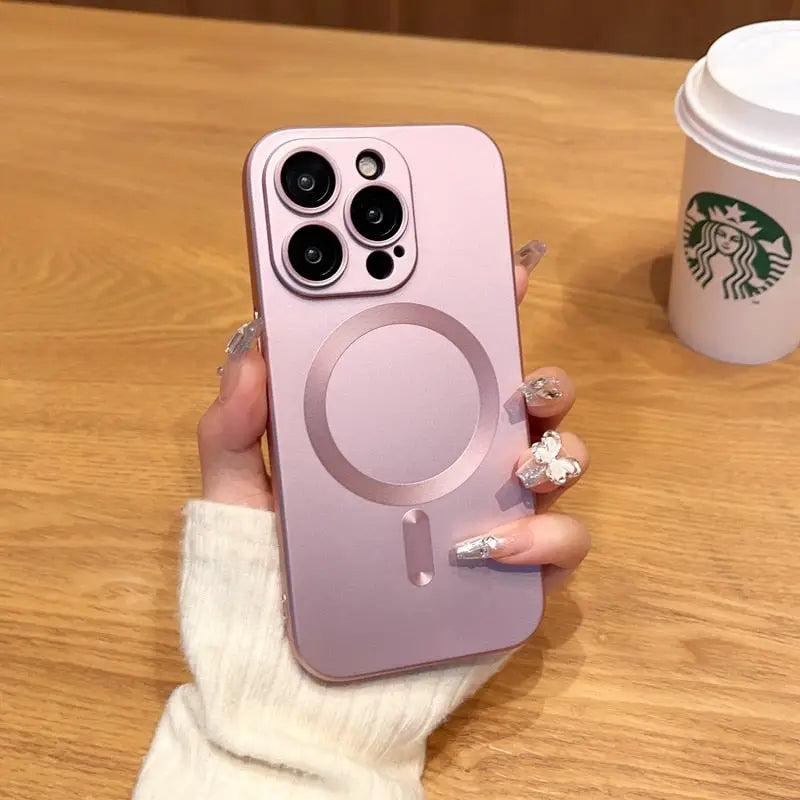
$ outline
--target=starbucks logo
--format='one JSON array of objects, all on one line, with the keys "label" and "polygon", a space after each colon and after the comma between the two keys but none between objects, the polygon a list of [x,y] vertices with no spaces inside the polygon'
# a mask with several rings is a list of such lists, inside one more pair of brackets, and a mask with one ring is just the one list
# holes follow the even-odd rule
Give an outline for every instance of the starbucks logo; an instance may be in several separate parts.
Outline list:
[{"label": "starbucks logo", "polygon": [[702,191],[691,198],[685,213],[683,232],[684,251],[690,271],[703,288],[719,284],[724,298],[738,300],[750,298],[765,292],[779,280],[790,265],[792,250],[790,239],[782,227],[768,215],[745,202],[723,195]]}]

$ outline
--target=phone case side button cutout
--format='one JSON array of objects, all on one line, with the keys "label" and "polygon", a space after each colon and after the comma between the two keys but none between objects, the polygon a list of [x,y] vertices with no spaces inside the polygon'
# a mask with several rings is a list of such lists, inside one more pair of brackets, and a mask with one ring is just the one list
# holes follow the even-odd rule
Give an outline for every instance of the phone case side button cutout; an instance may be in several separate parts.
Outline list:
[{"label": "phone case side button cutout", "polygon": [[429,517],[419,509],[412,509],[403,516],[402,523],[406,563],[407,573],[410,581],[417,586],[422,587],[430,583],[434,576],[434,564]]}]

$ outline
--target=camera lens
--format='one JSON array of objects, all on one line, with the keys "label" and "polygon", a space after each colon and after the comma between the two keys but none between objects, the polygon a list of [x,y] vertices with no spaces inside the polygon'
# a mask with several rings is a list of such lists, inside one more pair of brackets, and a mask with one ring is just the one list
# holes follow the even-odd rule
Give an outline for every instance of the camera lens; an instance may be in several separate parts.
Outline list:
[{"label": "camera lens", "polygon": [[325,204],[333,195],[335,188],[335,174],[332,166],[323,156],[311,151],[302,151],[293,154],[285,162],[281,170],[280,179],[281,185],[286,195],[292,202],[301,207],[310,209],[317,208]]},{"label": "camera lens", "polygon": [[338,236],[329,228],[319,225],[307,225],[299,229],[291,236],[287,248],[288,260],[293,270],[304,280],[315,283],[325,282],[335,276],[343,262],[343,248]]},{"label": "camera lens", "polygon": [[352,224],[356,231],[367,240],[380,242],[388,240],[400,230],[403,222],[403,207],[399,198],[388,188],[378,185],[362,188],[354,197],[350,209],[350,216]]},{"label": "camera lens", "polygon": [[315,265],[320,263],[322,260],[322,253],[316,246],[310,246],[306,248],[304,256],[307,263]]}]

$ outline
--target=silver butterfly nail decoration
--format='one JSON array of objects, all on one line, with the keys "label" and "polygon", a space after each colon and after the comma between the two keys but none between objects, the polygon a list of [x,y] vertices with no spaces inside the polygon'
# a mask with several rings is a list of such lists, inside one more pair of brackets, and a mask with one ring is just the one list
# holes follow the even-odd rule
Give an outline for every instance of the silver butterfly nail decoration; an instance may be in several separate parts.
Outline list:
[{"label": "silver butterfly nail decoration", "polygon": [[518,478],[525,488],[530,488],[549,481],[557,486],[562,486],[570,480],[578,477],[582,471],[581,465],[575,458],[559,455],[562,448],[562,440],[557,431],[551,430],[545,432],[539,441],[533,444],[530,450],[530,457],[519,469],[516,474]]}]

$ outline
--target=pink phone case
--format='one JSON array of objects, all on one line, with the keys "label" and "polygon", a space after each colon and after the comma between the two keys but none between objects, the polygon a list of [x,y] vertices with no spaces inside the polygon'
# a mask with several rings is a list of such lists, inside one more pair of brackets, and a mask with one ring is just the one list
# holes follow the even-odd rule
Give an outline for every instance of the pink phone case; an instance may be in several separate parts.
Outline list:
[{"label": "pink phone case", "polygon": [[[270,414],[268,434],[278,516],[289,634],[297,658],[308,671],[325,680],[348,680],[508,649],[530,637],[542,616],[543,600],[539,568],[505,567],[489,561],[470,567],[453,565],[450,551],[456,543],[532,512],[532,497],[514,478],[515,463],[529,443],[526,411],[518,390],[522,376],[504,169],[500,151],[485,133],[466,125],[281,130],[265,136],[251,149],[243,174],[255,311],[266,321],[262,347],[268,355]],[[345,265],[337,279],[320,287],[298,281],[288,262],[287,240],[300,225],[321,225],[338,233]],[[337,190],[321,210],[303,212],[286,201],[279,175],[289,156],[302,150],[320,153],[334,166]],[[371,183],[390,187],[402,202],[405,223],[385,246],[368,245],[349,220],[354,194]],[[357,159],[365,150],[379,153],[384,172],[372,182],[359,175]],[[393,256],[394,273],[377,279],[367,270],[367,256],[377,249]]]}]

